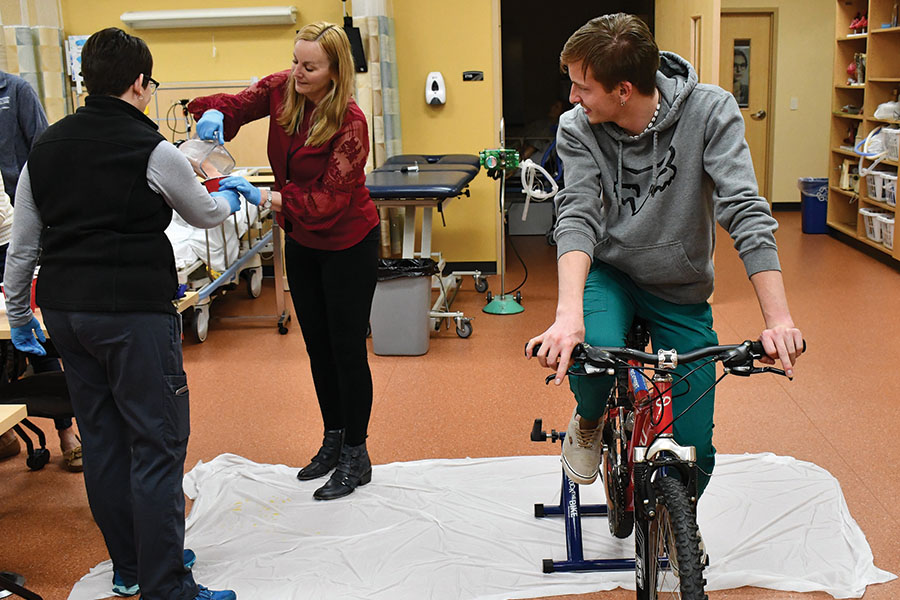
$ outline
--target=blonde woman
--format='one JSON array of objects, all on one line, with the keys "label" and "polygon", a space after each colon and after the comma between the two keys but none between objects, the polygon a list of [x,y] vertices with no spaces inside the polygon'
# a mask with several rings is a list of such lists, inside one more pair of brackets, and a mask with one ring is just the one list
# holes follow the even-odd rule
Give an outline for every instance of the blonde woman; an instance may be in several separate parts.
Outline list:
[{"label": "blonde woman", "polygon": [[369,149],[367,126],[364,115],[352,98],[354,67],[349,42],[341,26],[320,21],[303,27],[295,38],[290,69],[269,75],[236,95],[218,94],[193,100],[187,107],[197,120],[198,136],[223,142],[236,136],[242,125],[269,115],[268,156],[275,178],[274,190],[256,188],[240,176],[221,180],[220,187],[235,189],[253,203],[273,209],[286,234],[285,265],[293,302],[310,358],[311,369],[324,424],[324,440],[317,454],[297,475],[300,480],[316,479],[334,470],[328,481],[313,494],[316,499],[328,500],[345,496],[371,480],[371,465],[365,443],[372,402],[372,383],[365,340],[376,277],[379,237],[377,213],[366,186],[364,169]]}]

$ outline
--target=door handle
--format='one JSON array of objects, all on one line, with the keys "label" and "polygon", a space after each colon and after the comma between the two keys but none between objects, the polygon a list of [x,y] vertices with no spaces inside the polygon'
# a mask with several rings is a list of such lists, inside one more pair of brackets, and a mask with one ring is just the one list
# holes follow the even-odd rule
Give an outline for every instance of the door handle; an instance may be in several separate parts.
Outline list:
[{"label": "door handle", "polygon": [[762,120],[766,118],[767,114],[765,110],[760,110],[755,113],[751,115],[751,118],[755,120]]}]

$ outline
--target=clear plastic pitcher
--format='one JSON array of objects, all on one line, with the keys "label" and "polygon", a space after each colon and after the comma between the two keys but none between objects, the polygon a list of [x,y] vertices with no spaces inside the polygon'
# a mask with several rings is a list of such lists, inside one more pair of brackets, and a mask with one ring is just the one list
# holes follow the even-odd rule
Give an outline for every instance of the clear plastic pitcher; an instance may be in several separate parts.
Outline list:
[{"label": "clear plastic pitcher", "polygon": [[227,175],[235,168],[235,160],[223,145],[211,140],[203,140],[195,138],[184,141],[179,146],[180,151],[185,154],[198,176],[207,179]]}]

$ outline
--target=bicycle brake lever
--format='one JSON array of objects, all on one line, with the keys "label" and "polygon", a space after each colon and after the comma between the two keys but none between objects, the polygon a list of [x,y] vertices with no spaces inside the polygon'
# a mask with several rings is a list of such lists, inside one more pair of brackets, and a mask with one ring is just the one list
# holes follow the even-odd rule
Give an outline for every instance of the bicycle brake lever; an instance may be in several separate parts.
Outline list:
[{"label": "bicycle brake lever", "polygon": [[784,370],[774,367],[770,367],[768,366],[764,367],[748,366],[744,365],[730,368],[727,370],[730,374],[743,377],[748,377],[751,375],[766,373],[771,373],[783,376],[787,376]]},{"label": "bicycle brake lever", "polygon": [[792,377],[787,376],[786,372],[780,368],[772,367],[767,366],[767,367],[758,368],[754,368],[754,371],[760,373],[771,373],[783,376],[788,377],[788,379],[792,379]]}]

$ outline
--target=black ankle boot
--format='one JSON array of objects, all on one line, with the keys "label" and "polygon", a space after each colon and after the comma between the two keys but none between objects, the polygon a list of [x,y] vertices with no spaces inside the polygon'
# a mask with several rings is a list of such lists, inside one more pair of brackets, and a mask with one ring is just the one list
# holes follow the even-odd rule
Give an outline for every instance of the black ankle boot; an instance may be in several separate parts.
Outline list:
[{"label": "black ankle boot", "polygon": [[324,434],[322,445],[316,455],[312,459],[310,464],[300,470],[297,475],[297,478],[302,481],[314,479],[325,475],[337,465],[343,444],[344,429],[339,429],[335,430],[326,430]]},{"label": "black ankle boot", "polygon": [[343,446],[338,463],[335,470],[324,486],[315,491],[314,498],[318,500],[329,500],[339,498],[352,493],[357,486],[365,485],[371,481],[372,471],[370,460],[365,442],[357,446]]}]

